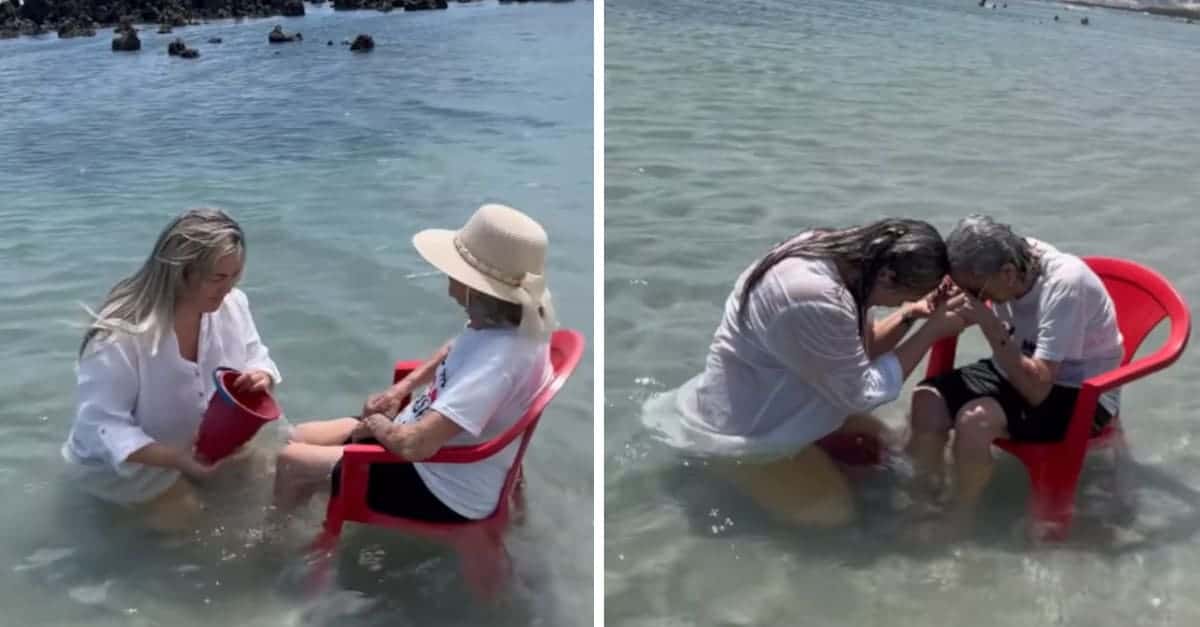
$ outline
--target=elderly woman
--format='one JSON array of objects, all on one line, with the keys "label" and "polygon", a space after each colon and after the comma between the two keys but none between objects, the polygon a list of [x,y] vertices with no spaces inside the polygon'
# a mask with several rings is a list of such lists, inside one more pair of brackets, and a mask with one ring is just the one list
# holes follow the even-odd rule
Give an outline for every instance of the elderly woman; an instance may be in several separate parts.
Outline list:
[{"label": "elderly woman", "polygon": [[246,252],[245,237],[239,225],[222,211],[211,209],[188,210],[166,226],[140,270],[113,286],[89,327],[80,346],[78,369],[78,409],[62,452],[72,482],[103,500],[144,508],[153,526],[177,527],[198,509],[199,503],[188,480],[205,480],[216,468],[193,456],[196,432],[214,387],[210,374],[219,365],[243,371],[234,386],[247,390],[271,389],[281,378],[258,334],[245,295],[234,287],[243,273]]},{"label": "elderly woman", "polygon": [[[760,505],[788,523],[833,527],[851,521],[856,510],[847,477],[817,441],[837,431],[880,431],[880,425],[862,414],[899,397],[903,382],[936,339],[959,332],[963,322],[951,314],[938,289],[949,270],[944,244],[934,227],[917,220],[885,219],[859,227],[802,232],[777,246],[743,273],[726,302],[724,316],[711,344],[704,372],[679,388],[673,419],[650,425],[664,432],[669,442],[687,454],[718,458],[729,463],[717,463]],[[875,306],[899,307],[893,314],[872,322],[868,312]],[[915,320],[929,318],[920,329],[905,339]],[[647,406],[647,421],[656,420],[654,409]]]},{"label": "elderly woman", "polygon": [[[953,279],[964,299],[954,311],[969,324],[978,325],[992,351],[991,357],[922,382],[913,394],[911,412],[913,436],[910,446],[922,499],[930,503],[942,480],[944,454],[950,429],[955,430],[953,503],[946,519],[933,522],[928,536],[943,538],[969,530],[978,500],[993,472],[992,441],[1002,437],[1020,441],[1058,441],[1064,437],[1081,382],[1118,365],[1123,354],[1122,339],[1116,323],[1114,306],[1101,280],[1082,260],[1036,240],[1017,236],[1009,227],[982,215],[963,218],[946,240]],[[1117,413],[1119,397],[1116,390],[1102,395],[1093,421],[1098,430]]]},{"label": "elderly woman", "polygon": [[[518,440],[488,459],[468,464],[421,464],[443,446],[469,446],[491,440],[517,422],[552,376],[548,339],[556,324],[544,278],[547,237],[541,226],[522,212],[500,205],[484,205],[458,231],[428,230],[414,236],[416,251],[448,277],[448,295],[466,312],[466,327],[423,366],[389,389],[369,397],[361,417],[303,423],[294,430],[293,441],[279,454],[275,501],[282,512],[304,503],[323,484],[331,482],[336,491],[343,446],[352,441],[376,441],[410,463],[373,465],[368,478],[368,503],[378,512],[422,520],[444,522],[484,518],[495,510],[506,474],[515,458]],[[401,400],[412,393],[415,399],[400,412]]]}]

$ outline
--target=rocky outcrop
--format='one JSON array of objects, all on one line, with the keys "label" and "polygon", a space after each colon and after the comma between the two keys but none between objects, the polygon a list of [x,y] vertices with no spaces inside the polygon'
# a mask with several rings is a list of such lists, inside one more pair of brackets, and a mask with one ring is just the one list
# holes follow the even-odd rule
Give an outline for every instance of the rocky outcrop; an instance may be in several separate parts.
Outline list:
[{"label": "rocky outcrop", "polygon": [[333,0],[334,9],[339,11],[354,10],[375,10],[386,12],[396,9],[411,11],[445,9],[449,6],[447,0]]},{"label": "rocky outcrop", "polygon": [[282,15],[289,17],[305,16],[305,10],[303,2],[300,0],[287,0],[282,3],[281,11]]},{"label": "rocky outcrop", "polygon": [[369,52],[374,48],[375,44],[373,38],[367,34],[359,34],[350,46],[350,50],[356,52]]},{"label": "rocky outcrop", "polygon": [[[160,25],[163,32],[207,19],[228,19],[261,18],[275,16],[300,16],[306,13],[303,0],[0,0],[0,38],[59,32],[60,37],[87,36],[100,27],[112,27],[123,21]],[[416,11],[446,9],[450,0],[332,0],[334,10]],[[136,49],[133,38],[122,38],[115,49]],[[504,5],[514,0],[500,0]],[[477,0],[456,0],[463,3]],[[313,0],[318,4],[326,0]],[[523,3],[531,0],[515,0]]]},{"label": "rocky outcrop", "polygon": [[136,51],[141,49],[141,43],[136,30],[132,28],[128,30],[123,30],[116,32],[112,41],[112,51]]},{"label": "rocky outcrop", "polygon": [[404,7],[404,11],[435,10],[446,9],[448,6],[447,0],[405,0]]},{"label": "rocky outcrop", "polygon": [[302,41],[303,38],[301,33],[296,33],[292,34],[284,32],[280,25],[276,25],[273,30],[269,33],[268,42],[272,44],[286,43],[296,41]]},{"label": "rocky outcrop", "polygon": [[78,21],[74,19],[68,19],[60,24],[57,30],[57,34],[59,38],[87,37],[94,37],[97,33],[95,27],[90,21]]}]

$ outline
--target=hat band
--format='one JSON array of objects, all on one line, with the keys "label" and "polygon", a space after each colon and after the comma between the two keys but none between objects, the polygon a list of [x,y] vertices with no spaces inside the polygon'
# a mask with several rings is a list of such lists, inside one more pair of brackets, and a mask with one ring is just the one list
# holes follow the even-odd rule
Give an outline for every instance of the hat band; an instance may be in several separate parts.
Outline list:
[{"label": "hat band", "polygon": [[453,241],[457,251],[467,263],[477,270],[491,278],[514,287],[520,287],[524,279],[525,273],[515,274],[507,272],[493,266],[473,255],[467,247],[461,240],[459,236],[455,235]]}]

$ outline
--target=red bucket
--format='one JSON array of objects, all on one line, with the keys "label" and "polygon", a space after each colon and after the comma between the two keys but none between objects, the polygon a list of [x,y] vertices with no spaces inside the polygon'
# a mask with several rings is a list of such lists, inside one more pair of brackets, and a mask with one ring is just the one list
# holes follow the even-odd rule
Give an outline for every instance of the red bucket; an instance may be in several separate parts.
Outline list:
[{"label": "red bucket", "polygon": [[233,384],[241,372],[227,368],[216,368],[213,373],[215,388],[199,429],[196,444],[197,455],[210,462],[219,461],[236,450],[252,438],[262,426],[279,417],[281,413],[278,405],[268,391],[249,392],[233,391]]}]

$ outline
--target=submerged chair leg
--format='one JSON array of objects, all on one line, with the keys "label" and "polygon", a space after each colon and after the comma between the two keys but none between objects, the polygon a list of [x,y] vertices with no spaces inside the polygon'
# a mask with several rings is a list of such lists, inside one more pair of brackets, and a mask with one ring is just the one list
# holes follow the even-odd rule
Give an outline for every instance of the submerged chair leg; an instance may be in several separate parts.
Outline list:
[{"label": "submerged chair leg", "polygon": [[1031,481],[1030,513],[1031,533],[1035,539],[1043,541],[1064,541],[1069,534],[1075,511],[1075,501],[1080,469],[1067,460],[1055,460],[1027,464]]},{"label": "submerged chair leg", "polygon": [[498,534],[481,532],[472,534],[455,543],[464,579],[474,594],[483,601],[496,602],[502,597],[510,578],[512,570],[511,559]]}]

